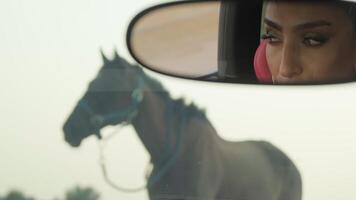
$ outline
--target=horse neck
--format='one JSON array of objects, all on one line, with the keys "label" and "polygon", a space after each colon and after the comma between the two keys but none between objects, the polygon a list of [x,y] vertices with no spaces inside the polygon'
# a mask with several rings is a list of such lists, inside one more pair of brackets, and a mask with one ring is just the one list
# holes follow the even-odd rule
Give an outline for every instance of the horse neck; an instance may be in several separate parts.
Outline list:
[{"label": "horse neck", "polygon": [[[150,154],[153,163],[162,161],[162,157],[166,157],[166,153],[175,153],[178,142],[184,146],[189,139],[182,135],[189,135],[189,138],[199,137],[201,135],[208,134],[214,137],[218,137],[215,130],[205,116],[204,112],[200,110],[194,105],[186,105],[182,99],[178,100],[172,99],[169,94],[157,81],[150,79],[145,87],[143,100],[139,108],[138,113],[132,122],[132,124],[142,142]],[[191,129],[192,124],[188,123],[195,118],[199,119],[200,126],[188,133],[185,133],[187,129]]]},{"label": "horse neck", "polygon": [[146,87],[144,91],[144,96],[143,100],[140,105],[137,115],[132,122],[133,126],[139,137],[150,154],[152,161],[159,160],[162,152],[165,147],[166,140],[165,131],[166,133],[167,124],[165,118],[165,113],[168,108],[167,107],[170,102],[168,101],[174,101],[167,96],[168,99],[164,99],[160,93],[168,93],[164,90],[158,91],[154,91],[150,88]]}]

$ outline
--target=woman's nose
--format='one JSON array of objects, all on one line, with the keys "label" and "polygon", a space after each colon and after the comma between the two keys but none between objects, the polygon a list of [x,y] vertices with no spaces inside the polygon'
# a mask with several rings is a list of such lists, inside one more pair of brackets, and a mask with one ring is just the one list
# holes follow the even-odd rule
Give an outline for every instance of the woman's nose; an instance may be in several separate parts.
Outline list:
[{"label": "woman's nose", "polygon": [[285,78],[292,78],[300,75],[303,71],[302,67],[300,64],[300,59],[298,55],[299,55],[297,48],[292,44],[288,44],[288,43],[283,46],[280,64],[279,71],[279,75]]}]

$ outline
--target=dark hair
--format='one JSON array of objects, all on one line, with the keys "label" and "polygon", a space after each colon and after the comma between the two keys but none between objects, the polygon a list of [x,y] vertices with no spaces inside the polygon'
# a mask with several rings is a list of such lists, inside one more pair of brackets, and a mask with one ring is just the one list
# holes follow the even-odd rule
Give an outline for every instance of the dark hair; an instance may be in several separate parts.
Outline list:
[{"label": "dark hair", "polygon": [[356,4],[355,2],[340,1],[336,2],[332,2],[341,8],[351,19],[352,21],[353,29],[355,37],[356,37]]},{"label": "dark hair", "polygon": [[328,3],[332,5],[332,6],[336,6],[342,9],[346,14],[346,15],[350,17],[352,21],[353,29],[355,37],[356,37],[356,2],[347,1],[339,0],[297,0],[299,1],[295,0],[266,0],[266,2],[297,2],[316,3]]}]

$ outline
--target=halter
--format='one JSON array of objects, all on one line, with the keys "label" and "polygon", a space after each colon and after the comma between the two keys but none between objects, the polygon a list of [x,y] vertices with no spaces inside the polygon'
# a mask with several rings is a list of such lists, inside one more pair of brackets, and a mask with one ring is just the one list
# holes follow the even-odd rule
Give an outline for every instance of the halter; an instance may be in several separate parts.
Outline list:
[{"label": "halter", "polygon": [[139,106],[143,99],[144,79],[139,75],[137,86],[133,90],[131,94],[131,100],[129,105],[125,108],[114,111],[104,115],[96,114],[92,108],[87,101],[83,99],[79,101],[79,107],[85,110],[89,115],[90,119],[90,123],[94,128],[94,132],[99,141],[100,165],[102,169],[102,173],[106,182],[115,189],[126,192],[137,192],[141,190],[145,189],[146,186],[141,187],[133,189],[121,187],[117,185],[110,179],[108,175],[107,170],[105,163],[104,152],[103,152],[105,145],[105,141],[111,139],[114,134],[118,132],[115,132],[104,138],[101,134],[101,128],[107,124],[119,121],[120,123],[120,128],[127,125],[131,123],[134,117],[137,115]]},{"label": "halter", "polygon": [[[128,107],[124,109],[117,110],[104,115],[96,114],[90,106],[86,100],[80,100],[79,105],[84,110],[89,114],[90,118],[90,124],[94,127],[95,135],[99,138],[100,163],[105,181],[113,188],[123,192],[138,192],[147,188],[150,188],[164,176],[177,159],[178,155],[182,145],[182,134],[177,134],[177,141],[178,141],[173,149],[170,143],[170,138],[173,133],[171,128],[172,120],[169,121],[166,132],[167,132],[167,145],[165,146],[162,158],[158,161],[157,168],[155,176],[151,176],[146,185],[136,188],[126,188],[119,186],[112,181],[110,179],[107,172],[103,151],[104,147],[104,142],[112,137],[116,132],[111,134],[107,137],[103,138],[99,130],[106,124],[112,122],[121,121],[120,127],[130,124],[138,112],[138,108],[141,103],[143,99],[143,94],[144,82],[143,78],[139,75],[138,82],[136,87],[131,94],[131,101]],[[186,124],[186,114],[183,108],[180,112],[181,122],[179,125],[178,133],[182,133],[182,129]],[[168,102],[168,107],[166,115],[171,116],[174,109],[171,102]],[[150,170],[146,170],[147,173]],[[145,175],[148,176],[148,173]]]},{"label": "halter", "polygon": [[113,122],[119,121],[124,123],[127,124],[131,123],[132,119],[137,115],[138,109],[139,106],[143,99],[143,94],[144,82],[141,76],[139,76],[138,81],[138,83],[136,87],[131,94],[131,100],[129,105],[125,108],[110,112],[110,113],[104,115],[96,114],[92,108],[90,106],[87,101],[83,99],[79,101],[79,106],[83,109],[89,114],[90,118],[90,122],[93,127],[94,127],[95,134],[100,140],[102,137],[100,133],[100,129],[106,124],[109,124]]}]

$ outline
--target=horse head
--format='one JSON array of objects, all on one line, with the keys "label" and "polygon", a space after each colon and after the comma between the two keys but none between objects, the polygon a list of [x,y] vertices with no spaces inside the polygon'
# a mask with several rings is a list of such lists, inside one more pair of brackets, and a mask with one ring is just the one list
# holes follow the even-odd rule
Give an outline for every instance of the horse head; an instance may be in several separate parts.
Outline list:
[{"label": "horse head", "polygon": [[63,126],[63,130],[65,135],[65,139],[70,145],[75,147],[79,146],[83,139],[91,135],[97,135],[100,139],[100,129],[109,125],[115,125],[132,120],[136,113],[140,102],[142,101],[143,95],[143,81],[144,75],[142,70],[139,66],[130,64],[119,56],[115,50],[114,59],[111,60],[106,57],[102,51],[101,52],[102,58],[104,63],[97,76],[94,80],[90,82],[88,89],[79,101]]}]

